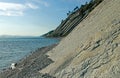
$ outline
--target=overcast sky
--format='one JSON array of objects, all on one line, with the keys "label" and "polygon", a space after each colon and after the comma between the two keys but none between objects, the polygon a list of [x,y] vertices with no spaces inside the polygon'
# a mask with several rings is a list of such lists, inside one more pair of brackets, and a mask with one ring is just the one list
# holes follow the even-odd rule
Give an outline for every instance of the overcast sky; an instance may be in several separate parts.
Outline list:
[{"label": "overcast sky", "polygon": [[64,20],[67,15],[66,14],[67,12],[73,10],[76,6],[80,6],[81,4],[85,4],[86,1],[91,1],[89,0],[0,0],[0,35],[15,35],[32,36],[38,36],[43,34],[47,32],[56,28],[60,23],[63,18]]}]

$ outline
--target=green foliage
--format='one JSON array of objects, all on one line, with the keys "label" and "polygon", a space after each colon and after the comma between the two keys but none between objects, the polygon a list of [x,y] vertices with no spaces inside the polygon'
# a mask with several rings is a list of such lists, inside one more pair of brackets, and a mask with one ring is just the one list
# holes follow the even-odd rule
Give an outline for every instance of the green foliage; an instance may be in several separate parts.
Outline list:
[{"label": "green foliage", "polygon": [[77,5],[74,9],[74,11],[78,10],[79,8]]},{"label": "green foliage", "polygon": [[74,14],[75,12],[79,10],[79,14],[84,15],[87,10],[91,11],[93,9],[100,3],[104,0],[92,0],[88,3],[87,1],[84,5],[81,5],[80,9],[77,5],[73,10],[74,11],[68,11],[67,16]]},{"label": "green foliage", "polygon": [[68,11],[67,15],[68,17],[64,20],[62,20],[60,25],[58,25],[60,26],[56,28],[56,30],[51,31],[45,35],[49,36],[47,37],[62,37],[68,35],[75,27],[76,26],[91,12],[95,7],[103,1],[104,0],[91,0],[89,3],[87,2],[83,5],[80,6],[80,9],[77,5],[72,11]]}]

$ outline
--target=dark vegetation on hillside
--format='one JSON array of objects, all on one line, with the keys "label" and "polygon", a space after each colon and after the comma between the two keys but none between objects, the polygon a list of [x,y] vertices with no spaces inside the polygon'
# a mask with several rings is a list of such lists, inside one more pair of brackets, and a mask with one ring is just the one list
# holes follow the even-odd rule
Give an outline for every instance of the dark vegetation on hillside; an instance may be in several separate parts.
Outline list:
[{"label": "dark vegetation on hillside", "polygon": [[72,10],[74,11],[68,11],[67,15],[68,17],[64,20],[61,21],[61,23],[56,29],[49,32],[43,35],[43,36],[48,37],[63,37],[69,34],[85,17],[87,17],[88,14],[99,4],[104,0],[91,0],[88,4],[87,1],[85,5],[81,5],[80,8],[77,6]]}]

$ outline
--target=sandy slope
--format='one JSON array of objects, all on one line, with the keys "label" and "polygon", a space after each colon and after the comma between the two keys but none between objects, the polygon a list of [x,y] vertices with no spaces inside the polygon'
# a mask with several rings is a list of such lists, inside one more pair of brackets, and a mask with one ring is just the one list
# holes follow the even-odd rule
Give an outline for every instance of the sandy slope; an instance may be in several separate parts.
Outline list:
[{"label": "sandy slope", "polygon": [[101,4],[96,7],[87,17],[87,18],[80,23],[67,37],[63,39],[57,47],[47,53],[48,56],[49,54],[49,58],[53,60],[54,62],[47,67],[40,71],[42,73],[50,73],[50,74],[55,76],[58,78],[119,78],[120,76],[120,0],[104,0]]}]

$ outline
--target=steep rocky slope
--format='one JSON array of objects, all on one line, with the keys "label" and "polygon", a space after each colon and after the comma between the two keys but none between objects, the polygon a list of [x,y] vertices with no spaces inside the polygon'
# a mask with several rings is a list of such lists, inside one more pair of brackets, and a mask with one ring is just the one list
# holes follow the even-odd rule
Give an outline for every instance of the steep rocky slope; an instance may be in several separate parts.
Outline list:
[{"label": "steep rocky slope", "polygon": [[38,50],[29,56],[17,63],[17,65],[15,69],[8,69],[4,70],[6,71],[0,72],[0,78],[56,78],[105,78],[120,78],[120,0],[104,0],[101,4],[96,7],[82,22],[78,24],[72,32],[66,37],[62,39],[58,45],[53,45],[48,47],[44,47]]},{"label": "steep rocky slope", "polygon": [[90,2],[85,4],[86,5],[82,5],[79,9],[79,7],[73,8],[75,9],[71,12],[67,13],[68,17],[64,20],[61,21],[61,23],[56,29],[45,34],[42,36],[49,37],[63,37],[69,34],[82,20],[86,18],[89,13],[99,4],[104,0],[91,0]]},{"label": "steep rocky slope", "polygon": [[120,0],[105,0],[93,10],[77,27],[66,37],[60,42],[60,44],[46,54],[55,62],[52,63],[48,66],[40,71],[38,72],[43,73],[49,73],[49,74],[54,76],[57,78],[120,78]]}]

